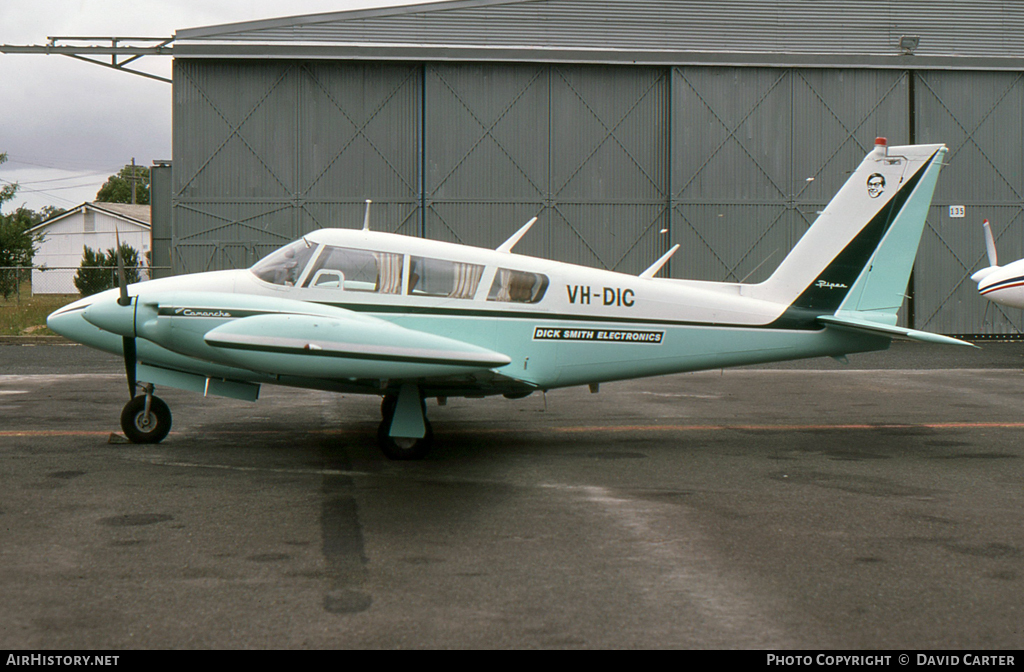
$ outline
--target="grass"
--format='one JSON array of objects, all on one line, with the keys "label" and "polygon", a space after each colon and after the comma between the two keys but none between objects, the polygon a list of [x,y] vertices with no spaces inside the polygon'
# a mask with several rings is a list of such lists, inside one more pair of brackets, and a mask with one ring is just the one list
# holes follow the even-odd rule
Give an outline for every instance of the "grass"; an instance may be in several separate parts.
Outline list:
[{"label": "grass", "polygon": [[37,335],[56,335],[44,325],[46,325],[46,317],[55,310],[79,298],[78,294],[60,295],[31,295],[31,283],[25,281],[20,288],[20,293],[13,294],[5,299],[0,295],[0,336]]}]

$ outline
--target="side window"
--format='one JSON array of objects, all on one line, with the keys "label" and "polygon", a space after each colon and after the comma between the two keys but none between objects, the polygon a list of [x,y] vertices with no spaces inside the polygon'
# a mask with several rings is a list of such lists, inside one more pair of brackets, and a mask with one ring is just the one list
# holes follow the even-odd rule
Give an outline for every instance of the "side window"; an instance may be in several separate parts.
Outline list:
[{"label": "side window", "polygon": [[403,257],[399,254],[326,246],[315,263],[305,283],[306,287],[392,294],[400,293],[401,285]]},{"label": "side window", "polygon": [[263,281],[277,285],[292,286],[297,282],[309,260],[317,248],[316,244],[308,242],[304,239],[300,239],[268,255],[254,265],[250,270]]},{"label": "side window", "polygon": [[505,269],[498,269],[488,296],[489,301],[525,303],[537,303],[543,298],[550,280],[543,274]]},{"label": "side window", "polygon": [[411,257],[408,293],[411,296],[424,296],[463,299],[471,299],[475,296],[484,268],[480,265],[418,257]]}]

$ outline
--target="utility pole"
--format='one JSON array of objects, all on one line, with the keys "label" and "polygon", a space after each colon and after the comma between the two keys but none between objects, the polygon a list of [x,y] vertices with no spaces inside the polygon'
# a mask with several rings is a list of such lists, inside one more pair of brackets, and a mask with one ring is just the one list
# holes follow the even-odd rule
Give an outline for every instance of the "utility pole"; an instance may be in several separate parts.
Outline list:
[{"label": "utility pole", "polygon": [[132,160],[131,181],[132,193],[131,204],[134,205],[136,204],[136,183],[137,179],[135,158],[133,156]]}]

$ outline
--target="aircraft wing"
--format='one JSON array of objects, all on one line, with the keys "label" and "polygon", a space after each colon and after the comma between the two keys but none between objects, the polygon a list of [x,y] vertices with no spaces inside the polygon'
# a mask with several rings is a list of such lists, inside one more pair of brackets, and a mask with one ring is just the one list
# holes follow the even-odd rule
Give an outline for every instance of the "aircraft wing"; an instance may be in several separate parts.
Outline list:
[{"label": "aircraft wing", "polygon": [[380,379],[404,379],[453,375],[475,370],[486,370],[510,364],[510,358],[502,354],[450,338],[406,328],[383,320],[358,316],[350,318],[299,314],[264,314],[232,320],[206,332],[203,339],[220,361],[248,369],[276,374],[319,378]]},{"label": "aircraft wing", "polygon": [[977,348],[974,344],[965,341],[942,335],[902,327],[883,324],[865,319],[846,316],[832,315],[817,316],[818,321],[829,326],[851,331],[931,343],[966,346]]}]

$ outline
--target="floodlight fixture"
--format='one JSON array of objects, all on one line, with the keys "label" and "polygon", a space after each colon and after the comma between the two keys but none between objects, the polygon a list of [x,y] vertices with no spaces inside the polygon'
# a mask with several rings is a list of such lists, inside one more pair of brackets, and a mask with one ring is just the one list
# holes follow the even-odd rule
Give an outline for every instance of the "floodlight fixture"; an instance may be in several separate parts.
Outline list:
[{"label": "floodlight fixture", "polygon": [[919,36],[913,35],[905,35],[900,37],[899,43],[899,47],[902,51],[904,55],[912,55],[918,46],[920,41]]}]

